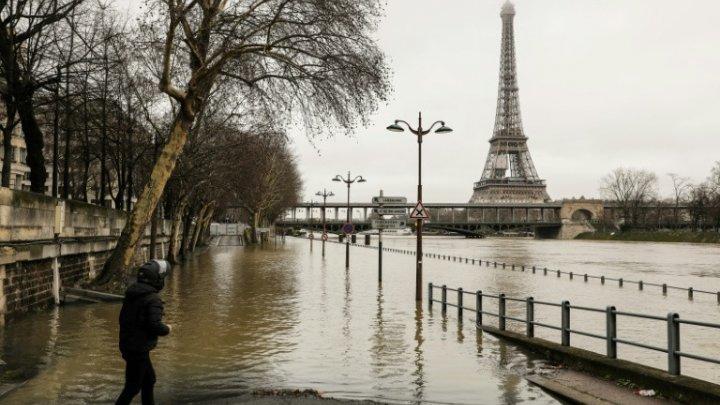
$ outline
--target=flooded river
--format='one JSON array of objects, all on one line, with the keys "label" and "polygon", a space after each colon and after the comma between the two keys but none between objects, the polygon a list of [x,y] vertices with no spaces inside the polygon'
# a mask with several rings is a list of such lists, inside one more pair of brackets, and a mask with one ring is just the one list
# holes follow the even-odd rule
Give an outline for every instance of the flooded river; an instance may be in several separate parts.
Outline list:
[{"label": "flooded river", "polygon": [[[263,247],[213,247],[199,253],[172,273],[163,293],[167,322],[173,325],[173,334],[162,340],[153,355],[158,377],[157,398],[164,403],[230,398],[257,388],[313,388],[333,397],[407,403],[461,403],[504,404],[534,400],[539,403],[555,403],[554,399],[526,382],[523,375],[544,363],[475,329],[471,313],[460,323],[454,310],[442,315],[440,308],[414,305],[414,257],[385,252],[383,286],[377,286],[377,250],[352,247],[350,270],[344,267],[344,246],[328,242],[324,259],[317,240],[311,252],[308,240],[287,238],[285,242]],[[10,403],[105,403],[113,401],[122,386],[123,364],[116,347],[118,304],[71,305],[22,317],[7,324],[0,336],[6,381],[30,379],[1,400]],[[425,251],[523,264],[534,264],[570,271],[720,290],[720,271],[717,267],[720,246],[707,245],[494,239],[474,240],[426,237]],[[612,285],[542,275],[425,259],[425,282],[496,292],[551,301],[570,300],[573,304],[600,307],[612,304],[620,309],[664,316],[671,309],[686,318],[718,322],[720,309],[714,296],[697,296],[691,302],[683,292],[660,293],[657,289]],[[715,357],[720,350],[720,332],[683,327],[683,349]],[[618,324],[619,335],[664,346],[665,325],[635,320]],[[618,355],[662,368],[666,364],[664,355],[620,346]],[[682,372],[720,382],[720,368],[684,359]],[[604,318],[573,316],[573,328],[604,334]],[[573,344],[602,352],[605,343],[573,336]],[[413,249],[414,238],[385,238],[386,246]],[[553,309],[536,317],[557,325],[560,313]],[[556,331],[537,329],[536,335],[559,341]],[[509,314],[525,309],[509,305]]]}]

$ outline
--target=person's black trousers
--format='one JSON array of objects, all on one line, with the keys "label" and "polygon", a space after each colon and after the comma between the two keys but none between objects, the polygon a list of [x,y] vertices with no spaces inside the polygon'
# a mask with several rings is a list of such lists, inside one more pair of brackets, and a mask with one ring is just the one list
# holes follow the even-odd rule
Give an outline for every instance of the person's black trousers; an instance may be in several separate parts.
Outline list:
[{"label": "person's black trousers", "polygon": [[117,400],[115,405],[123,405],[130,404],[133,398],[141,391],[142,405],[154,405],[154,398],[153,391],[156,378],[153,366],[149,356],[149,351],[142,353],[124,353],[122,357],[126,360],[125,384],[124,388]]}]

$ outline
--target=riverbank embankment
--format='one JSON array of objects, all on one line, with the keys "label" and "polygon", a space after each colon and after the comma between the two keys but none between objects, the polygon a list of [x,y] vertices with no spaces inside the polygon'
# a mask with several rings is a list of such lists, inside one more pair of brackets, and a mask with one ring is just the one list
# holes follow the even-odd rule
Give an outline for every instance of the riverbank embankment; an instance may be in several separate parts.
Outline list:
[{"label": "riverbank embankment", "polygon": [[[0,326],[7,318],[60,303],[62,290],[67,287],[76,287],[94,278],[112,252],[128,216],[127,212],[76,201],[58,199],[43,195],[0,187],[0,284]],[[164,220],[158,224],[155,246],[151,247],[151,228],[147,225],[137,253],[137,261],[145,260],[150,257],[150,251],[154,248],[156,256],[165,255],[171,236],[172,221]]]},{"label": "riverbank embankment", "polygon": [[606,232],[582,233],[574,239],[587,240],[627,241],[660,242],[673,242],[696,243],[720,243],[720,233],[716,232],[702,232],[680,231],[627,231],[623,232]]}]

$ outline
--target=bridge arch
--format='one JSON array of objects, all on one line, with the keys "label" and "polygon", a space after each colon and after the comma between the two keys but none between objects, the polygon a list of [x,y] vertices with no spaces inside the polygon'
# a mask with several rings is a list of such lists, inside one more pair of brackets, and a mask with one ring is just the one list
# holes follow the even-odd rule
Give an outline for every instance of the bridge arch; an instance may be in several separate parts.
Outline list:
[{"label": "bridge arch", "polygon": [[593,213],[589,210],[585,208],[579,208],[574,211],[571,216],[572,221],[573,220],[582,220],[589,221],[593,219]]},{"label": "bridge arch", "polygon": [[567,199],[562,201],[562,206],[560,212],[560,216],[562,220],[581,221],[587,221],[599,219],[603,216],[604,204],[602,200],[586,199]]}]

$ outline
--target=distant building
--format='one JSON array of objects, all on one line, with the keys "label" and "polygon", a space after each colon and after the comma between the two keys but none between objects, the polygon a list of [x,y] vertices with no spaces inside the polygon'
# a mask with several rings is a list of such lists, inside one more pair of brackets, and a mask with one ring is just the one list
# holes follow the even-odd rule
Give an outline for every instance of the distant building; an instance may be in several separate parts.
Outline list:
[{"label": "distant building", "polygon": [[[17,124],[13,130],[11,137],[12,152],[11,165],[11,173],[9,186],[12,189],[30,191],[30,168],[27,164],[27,147],[22,133],[20,124]],[[52,165],[45,165],[48,175],[45,186],[45,194],[51,195]],[[0,131],[0,170],[4,163],[4,158],[5,154],[4,147],[4,136]],[[5,110],[0,106],[0,120],[5,121]]]},{"label": "distant building", "polygon": [[[29,173],[30,175],[30,167],[26,164],[27,152],[26,145],[21,133],[16,127],[12,134],[11,142],[12,146],[11,174],[9,188],[21,190],[29,190],[30,186]],[[4,140],[0,145],[0,168],[4,163],[5,150],[3,146]],[[4,137],[0,134],[0,140]]]}]

